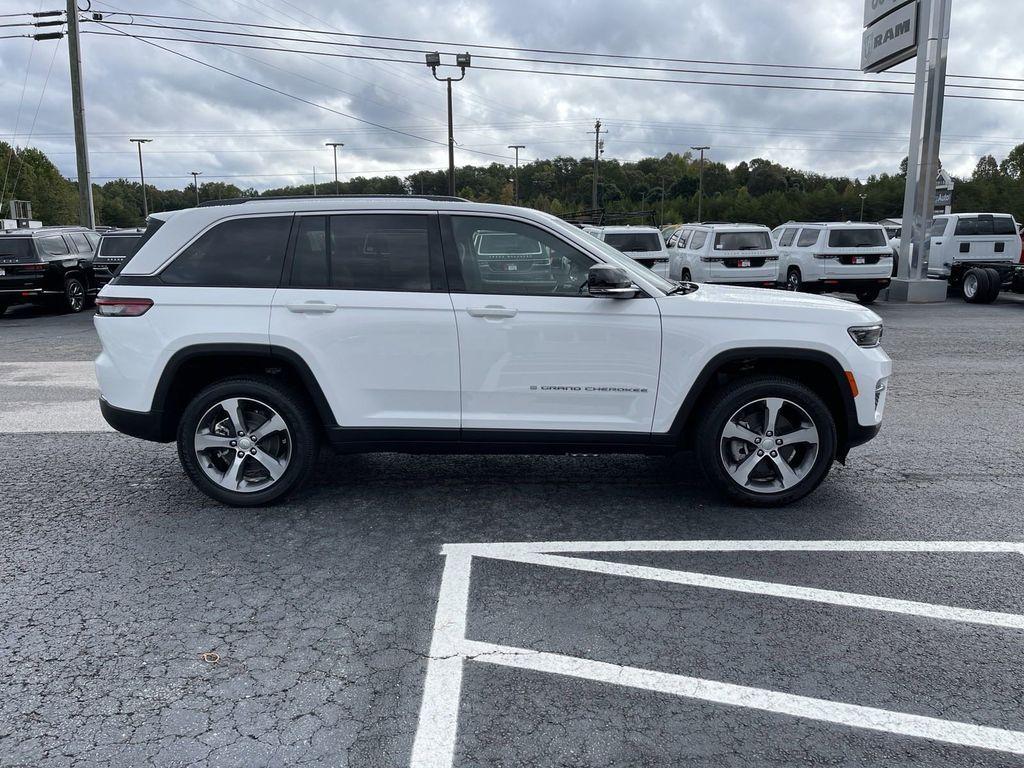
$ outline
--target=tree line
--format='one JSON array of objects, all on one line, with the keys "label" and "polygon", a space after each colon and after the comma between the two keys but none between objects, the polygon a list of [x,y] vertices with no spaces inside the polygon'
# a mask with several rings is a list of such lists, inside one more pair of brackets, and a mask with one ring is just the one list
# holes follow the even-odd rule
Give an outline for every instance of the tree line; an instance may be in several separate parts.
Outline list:
[{"label": "tree line", "polygon": [[[739,221],[775,225],[788,220],[859,220],[863,203],[863,220],[872,221],[902,215],[906,160],[894,172],[870,176],[865,181],[793,169],[760,157],[730,167],[718,162],[705,162],[703,216],[705,220]],[[599,170],[599,205],[608,216],[631,217],[634,222],[664,223],[694,221],[698,216],[699,162],[688,151],[629,162],[601,160]],[[6,168],[0,200],[6,218],[10,199],[31,200],[35,217],[47,224],[78,224],[77,184],[62,176],[45,154],[36,148],[16,148],[0,141],[0,168]],[[592,208],[593,158],[558,157],[521,164],[518,181],[520,204],[564,216]],[[1008,212],[1024,222],[1024,144],[1019,144],[1000,162],[992,154],[981,157],[970,178],[955,178],[954,210]],[[512,204],[516,199],[513,167],[492,162],[489,166],[463,166],[456,169],[456,194],[472,201]],[[137,226],[143,221],[142,187],[138,182],[124,178],[93,186],[97,224],[113,226]],[[339,184],[342,194],[447,194],[446,171],[420,171],[407,176],[357,177]],[[200,201],[248,196],[309,195],[314,193],[313,184],[275,188],[260,192],[210,180],[199,184]],[[188,208],[195,204],[195,188],[190,184],[181,189],[159,189],[147,183],[146,190],[151,212]],[[333,194],[334,182],[318,185],[319,194]]]}]

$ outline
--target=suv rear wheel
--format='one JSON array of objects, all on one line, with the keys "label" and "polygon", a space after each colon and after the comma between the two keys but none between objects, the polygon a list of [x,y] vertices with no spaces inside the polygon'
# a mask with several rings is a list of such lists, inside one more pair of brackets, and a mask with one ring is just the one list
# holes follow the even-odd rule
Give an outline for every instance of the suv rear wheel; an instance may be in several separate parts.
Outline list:
[{"label": "suv rear wheel", "polygon": [[310,476],[318,451],[318,434],[309,406],[297,392],[269,377],[240,377],[225,380],[205,388],[188,404],[179,423],[177,439],[179,458],[186,473],[199,490],[218,501],[235,506],[260,506],[277,501],[300,486]]},{"label": "suv rear wheel", "polygon": [[856,296],[859,303],[866,306],[872,304],[877,300],[880,290],[878,287],[868,287],[860,289],[856,292]]},{"label": "suv rear wheel", "polygon": [[785,288],[790,291],[797,292],[802,291],[802,283],[800,270],[796,267],[792,267],[788,270]]},{"label": "suv rear wheel", "polygon": [[834,418],[821,398],[801,383],[784,377],[760,376],[740,382],[718,394],[710,404],[698,428],[696,442],[697,459],[706,477],[730,498],[754,506],[772,506],[788,504],[807,495],[819,485],[827,474],[835,457],[837,440]]},{"label": "suv rear wheel", "polygon": [[70,276],[65,279],[64,288],[64,293],[62,299],[62,307],[66,312],[75,313],[81,312],[86,307],[86,289],[85,284],[82,279],[76,276]]}]

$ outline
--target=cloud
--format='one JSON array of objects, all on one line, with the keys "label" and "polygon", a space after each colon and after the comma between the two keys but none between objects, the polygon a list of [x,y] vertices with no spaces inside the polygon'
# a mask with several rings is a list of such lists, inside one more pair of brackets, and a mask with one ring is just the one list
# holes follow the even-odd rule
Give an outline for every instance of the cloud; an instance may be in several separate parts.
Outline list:
[{"label": "cloud", "polygon": [[[202,170],[205,177],[259,188],[311,181],[313,166],[324,179],[333,173],[332,156],[324,141],[343,141],[338,163],[344,177],[446,166],[445,90],[425,66],[159,41],[161,45],[293,96],[282,95],[131,39],[88,34],[83,39],[91,165],[95,180],[137,176],[137,157],[128,137],[142,134],[155,140],[145,148],[147,179],[160,186],[184,186],[191,170]],[[524,64],[483,57],[519,54],[474,48],[474,66],[453,90],[458,164],[506,161],[508,143],[527,144],[522,159],[591,153],[593,120],[599,116],[608,130],[605,157],[630,160],[709,143],[712,159],[729,163],[760,156],[805,169],[854,177],[894,170],[907,151],[911,102],[910,97],[624,81],[493,71],[487,67],[563,69],[555,64]],[[188,0],[116,0],[113,6],[96,0],[93,9],[247,21],[272,27],[253,33],[304,38],[281,27],[306,27],[435,40],[440,51],[457,50],[446,42],[722,61],[854,67],[858,64],[861,14],[857,0],[767,3],[761,0],[614,3],[603,0],[561,2],[436,0],[429,4],[392,0],[340,4],[326,0],[227,0],[209,10]],[[9,138],[18,122],[17,144],[31,143],[48,152],[65,175],[75,176],[66,43],[62,42],[43,99],[39,101],[54,42],[0,41],[0,65],[7,74],[0,92],[0,137]],[[953,6],[950,73],[1024,78],[1018,31],[1024,27],[1024,4],[1002,0]],[[981,154],[1001,156],[1022,139],[1014,128],[1024,116],[1024,103],[946,99],[942,161],[957,174],[968,174]],[[422,61],[422,45],[397,43],[415,52],[317,46],[324,50]],[[682,80],[708,79],[692,72],[615,72]],[[238,37],[237,43],[298,48],[311,44]],[[24,10],[24,0],[0,0],[0,13]],[[405,136],[347,118],[337,112],[405,131]],[[730,66],[678,64],[677,69],[736,69]],[[802,81],[827,87],[860,87],[838,81]],[[168,36],[167,31],[135,27],[133,33]],[[32,54],[20,117],[21,82]],[[30,140],[27,134],[37,103],[41,108]],[[792,86],[790,79],[766,78],[760,82]],[[557,54],[532,54],[530,58],[559,59]],[[855,72],[833,72],[836,77],[858,77]],[[180,31],[169,36],[192,37],[197,33]],[[1022,83],[986,83],[1020,88]]]}]

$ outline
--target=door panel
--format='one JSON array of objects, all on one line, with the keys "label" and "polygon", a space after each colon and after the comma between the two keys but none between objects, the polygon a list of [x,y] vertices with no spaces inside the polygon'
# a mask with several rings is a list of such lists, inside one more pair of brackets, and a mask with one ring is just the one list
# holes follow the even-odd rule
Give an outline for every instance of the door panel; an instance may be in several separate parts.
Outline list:
[{"label": "door panel", "polygon": [[[452,216],[446,233],[446,263],[450,268],[449,279],[456,288],[451,297],[459,333],[463,429],[557,430],[649,433],[653,419],[661,352],[661,320],[656,301],[648,298],[620,299],[592,298],[586,294],[586,271],[597,261],[553,233],[526,222],[498,217]],[[500,250],[509,261],[515,253],[543,254],[534,258],[545,267],[503,275],[487,268]]]},{"label": "door panel", "polygon": [[289,286],[276,291],[270,315],[270,344],[288,347],[303,357],[320,383],[338,424],[344,427],[458,428],[460,419],[459,349],[454,311],[445,287],[437,215],[358,212],[331,216],[318,215],[298,216],[287,279]]}]

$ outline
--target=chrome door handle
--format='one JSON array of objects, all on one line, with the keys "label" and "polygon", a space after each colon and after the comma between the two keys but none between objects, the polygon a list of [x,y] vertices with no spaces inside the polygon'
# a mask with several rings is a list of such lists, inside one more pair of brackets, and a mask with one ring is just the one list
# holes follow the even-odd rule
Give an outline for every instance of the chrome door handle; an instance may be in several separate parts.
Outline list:
[{"label": "chrome door handle", "polygon": [[333,313],[338,309],[337,305],[316,301],[292,304],[285,305],[288,310],[295,313],[316,314],[322,314]]},{"label": "chrome door handle", "polygon": [[517,315],[517,310],[513,308],[509,308],[498,306],[488,306],[484,307],[475,307],[467,308],[467,312],[471,317],[488,318],[511,318]]}]

